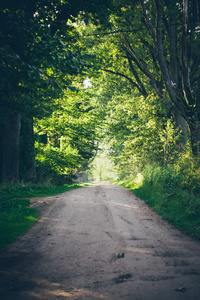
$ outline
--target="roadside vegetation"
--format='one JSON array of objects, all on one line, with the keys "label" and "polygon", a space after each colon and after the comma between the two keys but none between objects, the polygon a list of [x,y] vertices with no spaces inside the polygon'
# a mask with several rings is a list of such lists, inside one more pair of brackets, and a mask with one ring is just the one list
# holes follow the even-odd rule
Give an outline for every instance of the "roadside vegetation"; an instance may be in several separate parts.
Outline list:
[{"label": "roadside vegetation", "polygon": [[182,166],[173,166],[162,167],[155,164],[145,166],[142,173],[134,179],[130,178],[120,182],[120,184],[128,188],[136,195],[142,199],[157,212],[172,224],[184,231],[199,239],[200,239],[200,167],[198,167],[194,161],[190,160]]},{"label": "roadside vegetation", "polygon": [[56,186],[45,184],[20,184],[16,185],[4,185],[0,187],[0,248],[4,247],[15,240],[19,235],[24,233],[27,229],[37,221],[38,213],[37,209],[29,208],[30,200],[26,198],[36,197],[40,197],[54,195],[68,191],[72,189],[77,188],[84,186],[84,184],[74,184],[68,185]]}]

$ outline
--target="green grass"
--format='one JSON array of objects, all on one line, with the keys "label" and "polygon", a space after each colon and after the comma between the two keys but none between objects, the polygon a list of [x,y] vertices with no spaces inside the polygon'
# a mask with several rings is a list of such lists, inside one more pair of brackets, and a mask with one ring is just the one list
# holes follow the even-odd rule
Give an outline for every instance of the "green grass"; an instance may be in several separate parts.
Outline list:
[{"label": "green grass", "polygon": [[187,185],[184,177],[173,169],[167,168],[152,167],[143,171],[143,180],[139,183],[132,180],[121,182],[120,184],[128,188],[136,195],[142,199],[157,212],[172,224],[187,233],[199,239],[200,239],[200,198],[199,187],[191,184]]},{"label": "green grass", "polygon": [[85,184],[74,184],[70,185],[56,186],[36,184],[21,184],[17,185],[8,185],[0,186],[0,248],[5,247],[16,239],[19,235],[24,233],[27,229],[37,221],[38,214],[37,210],[29,207],[30,201],[26,198],[47,196],[59,194],[68,191],[72,189],[78,188],[87,185]]}]

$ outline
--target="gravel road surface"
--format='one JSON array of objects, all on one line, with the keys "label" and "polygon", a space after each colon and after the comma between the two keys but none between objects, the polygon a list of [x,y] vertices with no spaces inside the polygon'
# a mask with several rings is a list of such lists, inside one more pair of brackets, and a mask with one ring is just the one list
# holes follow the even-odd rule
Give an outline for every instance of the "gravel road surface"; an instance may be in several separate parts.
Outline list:
[{"label": "gravel road surface", "polygon": [[154,212],[142,201],[125,188],[107,183],[101,183],[74,190],[52,197],[40,198],[31,200],[32,206],[40,209],[40,218],[38,222],[14,243],[0,251],[0,300],[68,299],[144,300],[200,300],[200,242],[189,237],[170,225]]}]

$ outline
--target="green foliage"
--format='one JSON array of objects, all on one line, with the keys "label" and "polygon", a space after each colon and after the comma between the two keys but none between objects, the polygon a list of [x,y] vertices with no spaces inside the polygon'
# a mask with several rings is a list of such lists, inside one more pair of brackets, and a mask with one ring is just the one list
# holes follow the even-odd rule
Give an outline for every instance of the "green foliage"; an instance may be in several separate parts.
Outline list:
[{"label": "green foliage", "polygon": [[125,181],[123,184],[132,190],[135,194],[143,199],[156,211],[171,223],[183,230],[199,238],[200,238],[200,193],[199,195],[200,187],[200,178],[199,174],[200,168],[199,164],[192,170],[190,170],[190,177],[193,173],[193,178],[188,181],[189,178],[187,174],[188,166],[186,163],[185,166],[178,170],[174,167],[162,167],[158,165],[147,165],[142,172],[143,180],[138,187],[135,185],[133,180],[128,182]]},{"label": "green foliage", "polygon": [[[165,112],[168,111],[167,120],[173,118],[176,128],[181,128],[184,139],[190,138],[193,154],[197,154],[199,141],[199,112],[198,108],[199,98],[198,94],[199,84],[198,78],[199,74],[198,67],[199,55],[196,51],[200,40],[199,36],[198,23],[197,2],[190,3],[187,10],[189,14],[188,21],[191,17],[193,21],[187,23],[188,29],[184,35],[184,23],[180,21],[184,14],[182,1],[174,2],[158,1],[154,3],[153,1],[140,1],[119,0],[113,1],[113,5],[109,20],[110,24],[106,29],[102,27],[91,24],[83,24],[78,27],[81,34],[80,41],[90,48],[90,53],[97,56],[94,60],[94,65],[97,70],[102,70],[112,75],[109,79],[121,88],[125,80],[127,86],[131,86],[138,95],[142,95],[148,101],[148,96],[156,95],[165,108]],[[190,128],[187,134],[186,126],[185,121]],[[166,160],[170,157],[166,154],[165,158]],[[190,73],[189,66],[192,70],[194,71]],[[168,148],[170,142],[165,146]],[[137,143],[140,144],[140,138]]]},{"label": "green foliage", "polygon": [[94,156],[98,149],[98,138],[99,140],[98,129],[100,120],[97,106],[89,96],[87,91],[81,90],[81,86],[78,93],[79,94],[65,91],[65,97],[57,100],[57,110],[50,116],[41,120],[35,120],[35,134],[37,142],[35,143],[36,149],[36,159],[38,179],[39,181],[48,179],[55,183],[71,182],[75,175],[75,174],[79,168],[84,167],[86,169],[89,162]]},{"label": "green foliage", "polygon": [[168,111],[158,97],[153,94],[145,98],[140,95],[123,81],[118,84],[112,80],[110,74],[103,74],[98,83],[96,89],[98,88],[97,92],[96,101],[98,101],[101,114],[103,118],[105,142],[109,146],[110,150],[109,154],[117,168],[120,178],[128,177],[139,172],[147,163],[158,162],[162,165],[171,164],[178,158],[180,135],[178,131],[175,127],[172,119],[168,119]]},{"label": "green foliage", "polygon": [[69,148],[64,150],[57,147],[52,147],[48,145],[42,147],[36,148],[37,152],[36,160],[37,172],[37,180],[40,182],[48,180],[55,184],[60,184],[67,183],[71,182],[73,178],[73,174],[80,165],[80,155],[78,155],[77,151],[72,151],[74,150]]},{"label": "green foliage", "polygon": [[25,113],[32,116],[38,116],[53,110],[53,99],[62,94],[62,90],[69,84],[69,75],[76,74],[79,72],[81,56],[71,49],[61,37],[56,36],[52,37],[50,28],[41,21],[42,25],[35,19],[23,11],[15,11],[11,10],[0,10],[1,21],[0,25],[1,53],[1,72],[0,76],[1,82],[1,102],[5,103],[9,102],[9,107],[15,110]]}]

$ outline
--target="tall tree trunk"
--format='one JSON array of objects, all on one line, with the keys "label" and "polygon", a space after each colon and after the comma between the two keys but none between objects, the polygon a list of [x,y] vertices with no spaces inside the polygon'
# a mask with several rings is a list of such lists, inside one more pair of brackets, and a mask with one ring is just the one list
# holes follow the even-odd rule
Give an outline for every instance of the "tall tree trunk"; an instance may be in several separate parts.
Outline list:
[{"label": "tall tree trunk", "polygon": [[200,128],[198,112],[199,108],[199,100],[197,95],[197,99],[194,98],[192,94],[189,73],[189,65],[190,63],[188,55],[188,18],[189,4],[188,0],[183,0],[183,10],[182,27],[181,46],[181,50],[180,54],[181,56],[181,71],[182,75],[183,91],[186,104],[187,103],[188,107],[187,120],[189,128],[190,134],[191,145],[193,154],[195,155],[199,154],[200,140]]},{"label": "tall tree trunk", "polygon": [[20,144],[20,178],[25,181],[35,181],[36,177],[36,173],[35,152],[34,141],[33,122],[33,118],[29,117],[22,117],[21,125]]},{"label": "tall tree trunk", "polygon": [[21,115],[18,113],[10,113],[7,117],[5,122],[3,126],[2,141],[2,183],[4,184],[13,183],[17,183],[19,180],[19,138],[21,122]]},{"label": "tall tree trunk", "polygon": [[157,24],[155,29],[152,25],[151,21],[148,15],[144,0],[140,0],[143,12],[144,19],[151,34],[157,53],[157,57],[158,61],[166,87],[166,89],[171,100],[174,105],[173,113],[176,125],[185,134],[185,140],[187,137],[186,131],[187,125],[183,123],[186,123],[186,115],[183,104],[178,100],[175,89],[178,87],[178,59],[176,47],[177,47],[176,34],[176,20],[172,15],[169,24],[169,30],[170,52],[170,70],[169,70],[165,59],[163,46],[162,27],[162,9],[160,0],[154,0],[156,8],[157,16]]},{"label": "tall tree trunk", "polygon": [[6,117],[7,113],[6,115],[7,110],[6,105],[2,103],[1,98],[0,99],[1,103],[0,108],[0,185],[2,182],[2,175],[3,159],[3,143],[4,145],[3,141],[5,130],[4,126],[6,121]]},{"label": "tall tree trunk", "polygon": [[177,86],[179,85],[178,78],[178,64],[177,45],[177,23],[176,16],[172,14],[171,13],[169,20],[169,39],[170,45],[169,49],[170,53],[170,73],[172,80],[172,81],[176,88],[180,88]]},{"label": "tall tree trunk", "polygon": [[192,95],[191,90],[190,80],[189,75],[189,68],[188,49],[188,0],[183,0],[183,14],[182,27],[181,46],[181,51],[180,56],[181,54],[181,66],[182,76],[183,88],[184,96],[186,100],[186,103],[190,105],[194,105],[195,104],[195,100]]},{"label": "tall tree trunk", "polygon": [[181,143],[186,144],[188,140],[189,136],[188,128],[187,123],[180,113],[176,108],[173,112],[173,117],[175,121],[175,127],[180,130],[181,136]]},{"label": "tall tree trunk", "polygon": [[191,117],[189,121],[188,120],[190,134],[191,140],[191,144],[192,152],[196,157],[199,153],[200,145],[200,126],[199,122],[198,117],[194,115],[192,119]]},{"label": "tall tree trunk", "polygon": [[[169,32],[169,36],[170,48],[169,47],[170,55],[170,66],[169,64],[171,79],[172,77],[172,85],[173,83],[175,89],[179,91],[179,85],[178,66],[179,64],[177,52],[177,23],[176,16],[173,12],[172,8],[173,8],[174,3],[167,1],[172,12],[169,19],[169,24],[168,28]],[[188,131],[188,127],[186,121],[180,113],[178,109],[174,107],[173,112],[173,114],[175,122],[176,127],[181,130],[182,142],[185,143],[188,141],[189,132]]]},{"label": "tall tree trunk", "polygon": [[27,172],[27,177],[25,178],[29,181],[32,181],[36,179],[36,170],[35,153],[34,137],[33,122],[33,118],[29,118],[29,122],[30,134],[30,147],[31,145],[30,154],[30,164],[29,168]]}]

